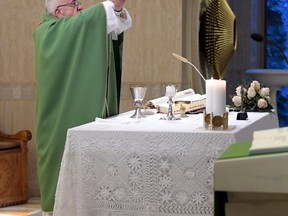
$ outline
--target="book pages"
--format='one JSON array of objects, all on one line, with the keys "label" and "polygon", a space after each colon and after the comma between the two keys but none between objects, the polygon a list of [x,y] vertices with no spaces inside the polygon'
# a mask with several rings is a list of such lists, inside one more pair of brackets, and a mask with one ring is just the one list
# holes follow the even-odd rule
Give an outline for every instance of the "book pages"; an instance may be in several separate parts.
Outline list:
[{"label": "book pages", "polygon": [[251,147],[249,150],[249,154],[262,154],[267,153],[288,152],[288,127],[283,127],[285,128],[278,128],[267,130],[255,131],[253,134],[253,139]]},{"label": "book pages", "polygon": [[[176,93],[175,98],[174,96],[172,100],[176,103],[173,104],[173,114],[178,114],[182,112],[189,112],[202,109],[205,108],[206,100],[206,95],[195,94],[194,90],[192,89],[186,89],[188,90],[181,91]],[[164,96],[159,98],[158,98],[148,101],[145,106],[147,108],[155,108],[161,113],[167,113],[168,111],[168,97]]]}]

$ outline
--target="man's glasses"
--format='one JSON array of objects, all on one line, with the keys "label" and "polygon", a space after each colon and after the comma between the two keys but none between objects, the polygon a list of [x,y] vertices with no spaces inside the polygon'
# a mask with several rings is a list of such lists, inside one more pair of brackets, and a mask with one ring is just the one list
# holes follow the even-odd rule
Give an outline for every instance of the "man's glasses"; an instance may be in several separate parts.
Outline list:
[{"label": "man's glasses", "polygon": [[57,6],[56,9],[58,9],[60,7],[68,6],[73,7],[74,7],[74,8],[79,6],[80,5],[82,4],[78,1],[74,0],[72,2]]}]

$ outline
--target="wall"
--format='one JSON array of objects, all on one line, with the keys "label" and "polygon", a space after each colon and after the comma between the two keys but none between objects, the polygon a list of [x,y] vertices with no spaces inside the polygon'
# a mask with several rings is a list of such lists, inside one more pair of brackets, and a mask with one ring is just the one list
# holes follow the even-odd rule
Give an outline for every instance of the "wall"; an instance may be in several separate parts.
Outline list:
[{"label": "wall", "polygon": [[170,83],[181,84],[181,65],[172,55],[173,52],[181,52],[182,46],[182,1],[168,0],[164,1],[146,0],[144,4],[143,1],[127,1],[127,5],[131,11],[131,15],[133,20],[133,28],[128,31],[125,35],[124,57],[123,70],[123,77],[121,110],[130,110],[133,108],[133,104],[129,87],[132,85],[143,85],[148,87],[146,95],[146,99],[151,99],[163,94],[162,86],[166,83]]}]

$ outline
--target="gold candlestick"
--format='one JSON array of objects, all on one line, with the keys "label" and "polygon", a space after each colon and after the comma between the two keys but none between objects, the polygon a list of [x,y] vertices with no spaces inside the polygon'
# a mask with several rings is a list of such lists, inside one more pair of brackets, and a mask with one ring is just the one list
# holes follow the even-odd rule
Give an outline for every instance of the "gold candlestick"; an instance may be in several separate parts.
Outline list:
[{"label": "gold candlestick", "polygon": [[209,128],[213,130],[215,128],[219,128],[223,126],[223,130],[227,130],[228,128],[228,112],[223,113],[223,116],[213,116],[213,113],[209,113],[207,114],[205,110],[203,113],[203,123],[204,128]]}]

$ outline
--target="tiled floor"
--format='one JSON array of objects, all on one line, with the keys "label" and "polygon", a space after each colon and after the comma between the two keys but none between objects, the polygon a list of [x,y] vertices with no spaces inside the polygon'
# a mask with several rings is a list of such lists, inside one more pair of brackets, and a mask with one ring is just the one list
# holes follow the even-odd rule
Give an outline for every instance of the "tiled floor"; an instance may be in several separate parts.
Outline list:
[{"label": "tiled floor", "polygon": [[30,198],[27,204],[23,204],[12,206],[11,206],[0,208],[0,216],[42,216],[42,212],[40,208],[40,199],[38,198]]}]

